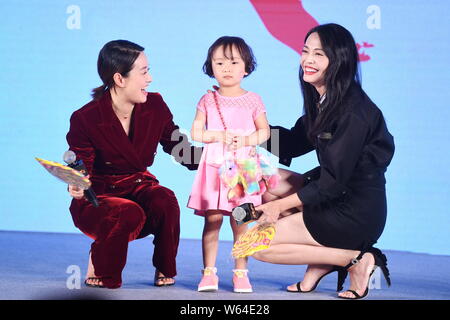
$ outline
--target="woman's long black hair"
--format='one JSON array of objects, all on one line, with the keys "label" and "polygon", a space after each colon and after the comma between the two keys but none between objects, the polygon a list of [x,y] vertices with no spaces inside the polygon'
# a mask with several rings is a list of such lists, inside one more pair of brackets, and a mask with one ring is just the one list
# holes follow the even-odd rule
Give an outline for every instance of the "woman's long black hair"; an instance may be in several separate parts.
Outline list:
[{"label": "woman's long black hair", "polygon": [[342,112],[343,102],[347,95],[351,86],[356,84],[360,87],[360,79],[358,53],[354,39],[350,32],[340,25],[331,23],[317,26],[310,30],[305,37],[304,43],[312,33],[317,33],[321,42],[322,48],[329,60],[329,64],[325,72],[325,76],[326,98],[321,105],[322,112],[319,113],[317,105],[320,99],[319,95],[314,86],[308,83],[303,80],[303,71],[300,65],[299,77],[304,101],[304,112],[306,116],[307,126],[309,129],[308,136],[312,143],[315,144],[316,137],[319,133],[328,128],[331,122]]}]

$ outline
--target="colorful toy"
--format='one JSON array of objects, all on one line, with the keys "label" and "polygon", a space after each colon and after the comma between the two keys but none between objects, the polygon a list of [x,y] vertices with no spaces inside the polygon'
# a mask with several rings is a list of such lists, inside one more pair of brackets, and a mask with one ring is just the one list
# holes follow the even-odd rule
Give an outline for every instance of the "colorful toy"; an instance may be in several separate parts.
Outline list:
[{"label": "colorful toy", "polygon": [[255,152],[255,154],[246,158],[236,159],[235,155],[230,152],[227,152],[223,163],[219,170],[219,175],[222,182],[225,186],[229,188],[228,197],[229,201],[236,201],[242,198],[246,195],[256,195],[264,193],[267,189],[276,187],[280,179],[277,167],[273,166],[267,158],[259,152]]}]

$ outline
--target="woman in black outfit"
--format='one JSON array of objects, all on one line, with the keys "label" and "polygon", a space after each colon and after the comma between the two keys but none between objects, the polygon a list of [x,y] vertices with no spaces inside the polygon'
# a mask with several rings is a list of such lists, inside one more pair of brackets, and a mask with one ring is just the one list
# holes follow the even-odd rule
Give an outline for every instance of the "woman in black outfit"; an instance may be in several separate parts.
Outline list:
[{"label": "woman in black outfit", "polygon": [[[356,299],[367,296],[369,279],[375,266],[380,266],[389,285],[390,281],[384,254],[373,246],[381,235],[386,221],[386,198],[384,173],[392,158],[394,151],[393,138],[387,129],[382,113],[361,88],[358,70],[358,54],[354,40],[349,31],[335,23],[315,27],[307,34],[301,59],[300,81],[304,99],[304,114],[290,130],[272,125],[272,137],[268,144],[271,151],[280,157],[280,163],[289,166],[293,158],[315,150],[320,166],[302,175],[286,170],[279,169],[282,180],[278,187],[264,194],[265,203],[255,209],[263,211],[259,223],[276,223],[277,232],[270,248],[257,253],[253,256],[258,260],[281,264],[309,264],[302,281],[288,287],[290,292],[311,292],[324,276],[338,270],[338,291],[342,290],[342,286],[348,271],[350,275],[350,290],[339,293],[339,298]],[[297,213],[288,215],[292,210]]]}]

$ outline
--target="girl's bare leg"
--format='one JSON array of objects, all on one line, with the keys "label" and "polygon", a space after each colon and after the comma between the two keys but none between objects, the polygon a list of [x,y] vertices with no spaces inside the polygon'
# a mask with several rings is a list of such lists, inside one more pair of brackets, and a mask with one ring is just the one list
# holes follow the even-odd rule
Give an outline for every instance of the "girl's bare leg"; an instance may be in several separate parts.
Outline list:
[{"label": "girl's bare leg", "polygon": [[213,267],[215,266],[218,249],[219,232],[222,224],[223,219],[223,215],[221,211],[215,210],[207,210],[205,217],[205,221],[202,238],[202,243],[203,261],[204,267]]},{"label": "girl's bare leg", "polygon": [[[246,232],[247,228],[247,225],[237,225],[237,224],[235,220],[231,215],[230,218],[230,224],[232,229],[233,235],[233,243],[236,243],[240,237],[242,235]],[[239,258],[235,259],[235,269],[247,269],[247,264],[248,258]]]}]

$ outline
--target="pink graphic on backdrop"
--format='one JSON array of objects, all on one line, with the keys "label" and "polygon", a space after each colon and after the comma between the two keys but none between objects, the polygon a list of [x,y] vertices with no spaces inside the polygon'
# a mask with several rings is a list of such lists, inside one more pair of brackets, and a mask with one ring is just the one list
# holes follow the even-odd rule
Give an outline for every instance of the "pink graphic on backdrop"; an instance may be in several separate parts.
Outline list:
[{"label": "pink graphic on backdrop", "polygon": [[[309,14],[304,8],[302,4],[302,0],[249,0],[260,17],[263,23],[270,34],[283,43],[294,50],[301,55],[303,44],[303,40],[309,30],[319,24],[316,19]],[[362,49],[375,46],[364,41],[363,44],[356,44],[361,62],[370,60],[370,56],[365,53]]]},{"label": "pink graphic on backdrop", "polygon": [[368,42],[363,42],[363,44],[356,43],[356,46],[358,50],[359,56],[359,60],[362,62],[370,60],[370,56],[368,55],[363,51],[361,51],[361,49],[366,48],[371,48],[375,46],[372,44],[366,43]]},{"label": "pink graphic on backdrop", "polygon": [[250,0],[256,11],[260,17],[266,28],[274,37],[300,54],[302,50],[304,37],[310,29],[318,25],[318,22],[304,9],[301,1],[295,0]]}]

